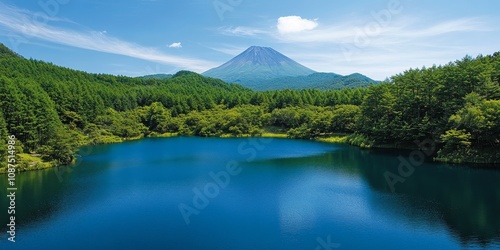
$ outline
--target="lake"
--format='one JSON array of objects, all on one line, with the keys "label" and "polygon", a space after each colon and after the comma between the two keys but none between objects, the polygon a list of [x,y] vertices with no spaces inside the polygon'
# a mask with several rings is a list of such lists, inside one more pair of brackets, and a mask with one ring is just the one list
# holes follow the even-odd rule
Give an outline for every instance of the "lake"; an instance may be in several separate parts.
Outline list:
[{"label": "lake", "polygon": [[[422,162],[432,152],[386,151],[365,150],[345,145],[286,139],[176,137],[170,138],[146,139],[118,144],[83,147],[75,165],[40,171],[20,173],[17,177],[16,212],[16,243],[7,242],[7,204],[5,187],[1,189],[1,220],[0,249],[312,249],[500,249],[500,171],[496,170]],[[7,187],[7,176],[1,175],[0,185]]]}]

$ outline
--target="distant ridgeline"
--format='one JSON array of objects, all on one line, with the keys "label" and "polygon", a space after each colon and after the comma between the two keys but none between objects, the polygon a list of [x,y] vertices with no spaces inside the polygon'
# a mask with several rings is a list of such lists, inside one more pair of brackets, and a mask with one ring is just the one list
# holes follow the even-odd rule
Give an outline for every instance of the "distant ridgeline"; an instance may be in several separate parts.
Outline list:
[{"label": "distant ridgeline", "polygon": [[173,75],[171,74],[153,74],[151,75],[147,75],[138,77],[138,78],[147,79],[168,79],[173,77]]},{"label": "distant ridgeline", "polygon": [[357,73],[347,76],[343,76],[333,73],[318,73],[300,64],[271,48],[264,47],[252,46],[229,61],[218,67],[209,70],[203,73],[203,75],[221,79],[227,82],[233,83],[237,83],[255,90],[303,89],[311,89],[311,88],[323,90],[361,87],[365,87],[379,82]]},{"label": "distant ridgeline", "polygon": [[[156,77],[136,78],[99,74],[91,74],[32,59],[25,59],[0,44],[0,145],[6,145],[7,135],[16,135],[20,170],[38,169],[52,165],[68,164],[73,161],[77,147],[88,144],[110,143],[147,136],[172,135],[218,136],[227,135],[238,136],[249,135],[258,136],[267,131],[287,133],[290,138],[313,139],[339,133],[352,134],[346,139],[349,143],[366,146],[415,147],[415,141],[432,141],[436,146],[433,157],[440,161],[495,163],[500,163],[500,53],[474,58],[469,57],[443,66],[408,70],[391,78],[390,82],[382,83],[365,88],[350,88],[323,91],[315,89],[299,90],[278,90],[257,92],[237,84],[228,84],[220,80],[185,71],[160,79]],[[0,172],[5,172],[7,152],[6,147],[0,147]]]}]

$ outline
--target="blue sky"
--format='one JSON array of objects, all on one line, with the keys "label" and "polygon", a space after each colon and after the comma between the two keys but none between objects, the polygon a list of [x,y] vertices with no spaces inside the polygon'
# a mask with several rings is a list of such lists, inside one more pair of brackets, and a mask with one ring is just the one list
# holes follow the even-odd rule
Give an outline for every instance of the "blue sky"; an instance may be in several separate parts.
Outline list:
[{"label": "blue sky", "polygon": [[220,0],[185,0],[181,1],[149,0],[48,0],[34,1],[0,0],[0,42],[25,57],[47,61],[62,66],[95,73],[106,73],[131,76],[164,73],[174,73],[185,68],[200,73],[225,62],[252,45],[271,47],[315,71],[348,74],[359,72],[379,81],[410,68],[443,64],[462,58],[466,55],[490,54],[500,50],[500,2],[495,0],[473,1],[419,1],[415,0],[349,1],[315,0],[306,1]]}]

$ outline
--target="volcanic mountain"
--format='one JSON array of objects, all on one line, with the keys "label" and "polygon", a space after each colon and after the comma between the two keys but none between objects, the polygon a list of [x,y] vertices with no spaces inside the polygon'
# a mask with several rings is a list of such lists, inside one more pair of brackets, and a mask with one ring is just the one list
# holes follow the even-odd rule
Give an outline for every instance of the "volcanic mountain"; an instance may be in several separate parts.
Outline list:
[{"label": "volcanic mountain", "polygon": [[252,46],[234,58],[220,66],[209,70],[203,73],[203,75],[221,79],[227,82],[239,83],[247,86],[263,80],[268,80],[282,77],[297,76],[305,76],[316,72],[291,59],[271,48],[265,47]]},{"label": "volcanic mountain", "polygon": [[268,47],[264,47],[252,46],[229,61],[218,67],[206,71],[201,75],[220,79],[226,82],[233,83],[237,83],[255,90],[292,89],[303,89],[307,88],[326,89],[336,89],[348,87],[354,87],[365,86],[377,82],[360,74],[354,74],[347,76],[343,76],[332,73],[318,73],[302,65],[273,49]]}]

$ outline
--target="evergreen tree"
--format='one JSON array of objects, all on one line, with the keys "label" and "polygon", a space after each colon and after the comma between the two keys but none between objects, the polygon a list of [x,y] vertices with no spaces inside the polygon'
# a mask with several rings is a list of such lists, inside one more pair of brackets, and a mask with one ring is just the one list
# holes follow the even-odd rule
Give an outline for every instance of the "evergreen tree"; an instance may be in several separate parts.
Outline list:
[{"label": "evergreen tree", "polygon": [[0,110],[0,166],[3,167],[4,167],[7,161],[6,159],[7,155],[7,149],[8,133],[7,129],[6,124],[3,113]]}]

